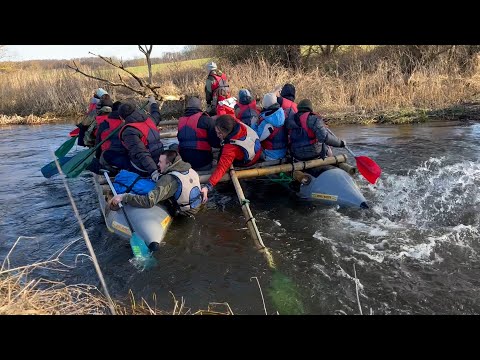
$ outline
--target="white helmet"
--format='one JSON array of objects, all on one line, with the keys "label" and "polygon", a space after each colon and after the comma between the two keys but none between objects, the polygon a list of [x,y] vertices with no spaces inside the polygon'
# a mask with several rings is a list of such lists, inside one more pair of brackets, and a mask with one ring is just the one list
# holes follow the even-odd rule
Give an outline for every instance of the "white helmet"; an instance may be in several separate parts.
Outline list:
[{"label": "white helmet", "polygon": [[208,72],[210,72],[217,69],[217,66],[215,62],[211,62],[209,63],[208,63],[206,67],[207,67]]}]

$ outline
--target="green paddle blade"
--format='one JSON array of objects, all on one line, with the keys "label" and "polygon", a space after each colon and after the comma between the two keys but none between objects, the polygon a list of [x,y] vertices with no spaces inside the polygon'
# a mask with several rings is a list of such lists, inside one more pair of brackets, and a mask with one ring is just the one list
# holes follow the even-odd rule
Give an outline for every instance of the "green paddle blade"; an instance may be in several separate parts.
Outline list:
[{"label": "green paddle blade", "polygon": [[72,137],[61,145],[55,152],[55,155],[59,158],[63,157],[72,149],[75,144],[77,137]]},{"label": "green paddle blade", "polygon": [[280,314],[293,315],[305,314],[305,310],[303,304],[300,299],[300,295],[293,281],[283,274],[278,271],[274,271],[272,278],[272,282],[268,290],[269,295],[276,309]]},{"label": "green paddle blade", "polygon": [[84,150],[75,155],[73,158],[62,166],[62,170],[66,176],[66,177],[71,178],[77,177],[80,173],[88,167],[92,161],[95,156],[95,151],[89,150]]},{"label": "green paddle blade", "polygon": [[[55,161],[53,161],[41,168],[42,175],[46,178],[49,178],[54,175],[58,174],[58,169],[57,169]],[[71,157],[62,157],[58,159],[58,161],[60,165],[61,166],[65,164],[73,158]]]},{"label": "green paddle blade", "polygon": [[151,256],[150,251],[146,245],[144,240],[134,232],[131,237],[130,240],[130,244],[135,257],[146,257]]},{"label": "green paddle blade", "polygon": [[130,239],[130,244],[134,257],[130,261],[137,269],[142,271],[147,270],[156,266],[157,262],[148,248],[144,240],[133,231],[132,237]]}]

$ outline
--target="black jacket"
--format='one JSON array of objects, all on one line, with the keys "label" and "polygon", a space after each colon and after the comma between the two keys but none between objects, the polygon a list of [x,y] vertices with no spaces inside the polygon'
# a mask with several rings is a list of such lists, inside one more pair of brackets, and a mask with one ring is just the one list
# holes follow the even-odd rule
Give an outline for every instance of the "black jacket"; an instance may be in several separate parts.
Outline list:
[{"label": "black jacket", "polygon": [[[163,143],[161,142],[158,130],[156,132],[154,139],[149,139],[149,149],[147,149],[141,140],[142,134],[138,129],[129,126],[124,129],[121,135],[123,143],[127,150],[131,161],[136,167],[141,169],[151,175],[157,169],[157,165],[160,155],[163,150]],[[146,121],[148,116],[136,110],[125,118],[125,124],[138,123]],[[157,104],[152,104],[151,118],[157,126],[160,120],[160,115]]]},{"label": "black jacket", "polygon": [[[299,160],[309,160],[321,157],[322,158],[326,157],[327,149],[326,144],[335,147],[341,147],[342,143],[337,137],[328,131],[322,118],[316,114],[312,113],[308,116],[307,123],[307,127],[313,131],[318,141],[317,143],[307,145],[299,147],[297,147],[293,142],[290,149],[292,156]],[[300,127],[300,117],[305,111],[299,112],[292,118],[287,121],[287,129],[291,130]]]}]

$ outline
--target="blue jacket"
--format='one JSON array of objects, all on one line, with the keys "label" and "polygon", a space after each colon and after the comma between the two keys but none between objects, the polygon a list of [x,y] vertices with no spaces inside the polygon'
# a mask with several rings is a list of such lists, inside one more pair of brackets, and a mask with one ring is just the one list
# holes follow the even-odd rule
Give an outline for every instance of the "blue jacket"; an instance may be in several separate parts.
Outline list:
[{"label": "blue jacket", "polygon": [[[283,110],[277,103],[267,109],[263,109],[259,117],[259,123],[252,125],[252,129],[257,133],[264,149],[266,160],[273,160],[282,159],[286,156],[288,137],[286,129],[284,125],[285,121],[285,115]],[[272,137],[273,133],[278,127],[280,130]]]}]

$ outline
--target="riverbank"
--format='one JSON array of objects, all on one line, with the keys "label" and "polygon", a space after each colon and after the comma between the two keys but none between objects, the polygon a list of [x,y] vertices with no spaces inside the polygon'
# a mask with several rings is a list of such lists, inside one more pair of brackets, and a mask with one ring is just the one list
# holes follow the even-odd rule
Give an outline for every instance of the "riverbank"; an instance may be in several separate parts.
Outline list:
[{"label": "riverbank", "polygon": [[[39,264],[34,264],[17,270],[13,269],[0,269],[0,315],[111,315],[109,303],[106,297],[94,286],[84,284],[68,285],[62,282],[56,282],[33,276],[32,273]],[[210,303],[206,310],[193,310],[187,307],[184,298],[179,300],[172,294],[172,310],[165,310],[157,309],[155,305],[151,304],[144,299],[136,299],[130,291],[130,298],[126,301],[113,301],[115,311],[117,315],[230,315],[234,314],[227,303]]]},{"label": "riverbank", "polygon": [[[291,83],[296,87],[296,102],[306,98],[312,101],[314,111],[331,119],[333,123],[351,124],[398,123],[418,122],[440,117],[463,120],[469,117],[476,119],[480,117],[475,101],[480,91],[480,66],[466,72],[450,61],[441,61],[428,65],[418,65],[407,77],[395,57],[388,60],[377,59],[370,61],[353,58],[343,70],[336,71],[322,67],[292,70],[278,65],[272,65],[260,60],[235,65],[223,62],[220,67],[227,74],[232,95],[237,96],[239,89],[248,88],[260,103],[263,95],[284,84]],[[0,78],[0,113],[13,118],[5,118],[0,124],[37,123],[53,122],[55,117],[62,118],[84,114],[93,90],[100,86],[105,88],[115,100],[130,100],[135,97],[131,91],[121,86],[109,86],[103,82],[87,78],[68,69],[53,70],[20,70],[5,74]],[[196,67],[172,67],[154,73],[152,81],[157,87],[158,94],[181,95],[198,95],[203,99],[206,74],[203,65]],[[161,112],[165,118],[182,116],[184,101],[166,101]],[[118,81],[118,70],[91,71],[94,76],[100,76],[110,81]],[[27,117],[33,115],[43,119],[22,120],[16,116]],[[129,86],[136,86],[134,80],[128,79]],[[204,99],[201,106],[207,106]],[[144,99],[137,99],[140,104]]]},{"label": "riverbank", "polygon": [[464,103],[454,104],[445,108],[434,109],[414,108],[409,108],[398,110],[371,112],[360,111],[355,113],[335,113],[326,116],[330,125],[339,125],[356,124],[360,125],[381,124],[398,124],[421,123],[436,120],[469,121],[480,121],[480,101],[469,101]]},{"label": "riverbank", "polygon": [[[326,113],[319,113],[328,119],[330,125],[344,125],[355,124],[359,125],[382,124],[397,124],[420,123],[438,119],[464,121],[480,121],[480,101],[469,101],[461,103],[454,104],[448,107],[436,109],[414,108],[408,108],[400,110],[378,111],[334,112],[330,114]],[[0,126],[5,125],[36,125],[60,122],[66,119],[49,114],[45,116],[37,116],[32,114],[24,117],[17,115],[12,116],[0,115]],[[81,117],[69,117],[73,123],[79,122]]]}]

